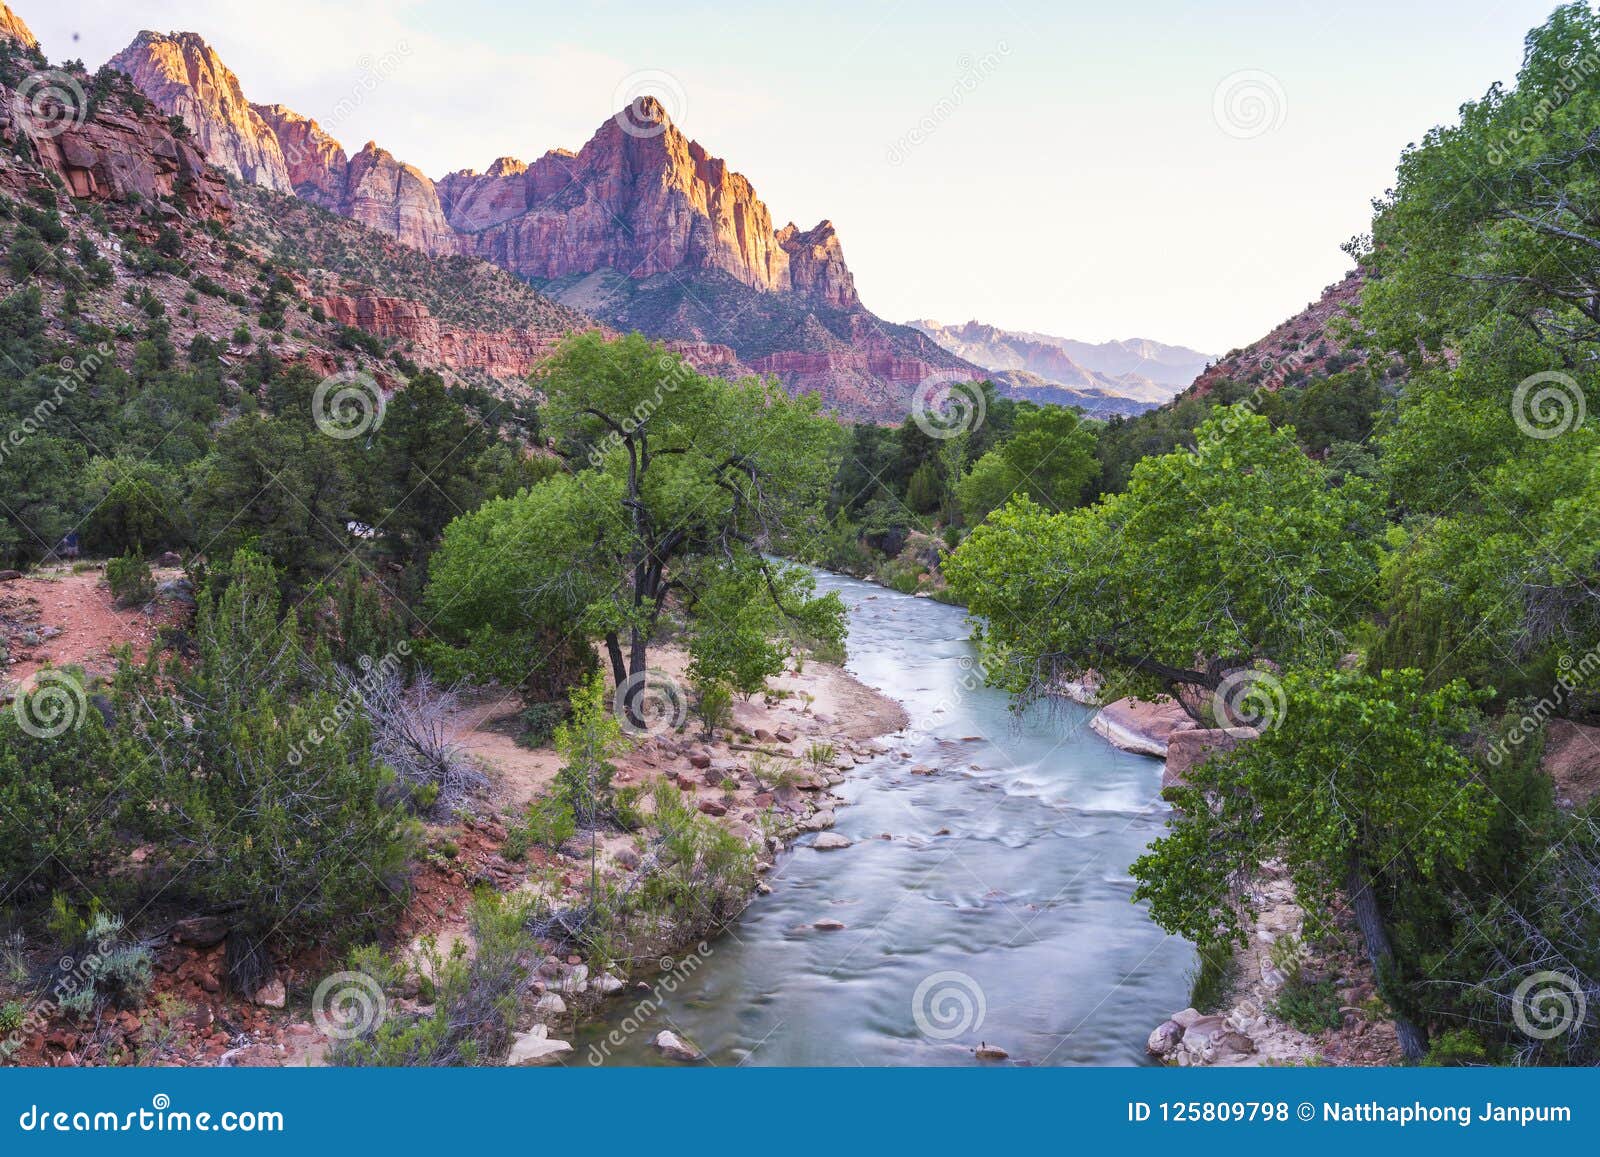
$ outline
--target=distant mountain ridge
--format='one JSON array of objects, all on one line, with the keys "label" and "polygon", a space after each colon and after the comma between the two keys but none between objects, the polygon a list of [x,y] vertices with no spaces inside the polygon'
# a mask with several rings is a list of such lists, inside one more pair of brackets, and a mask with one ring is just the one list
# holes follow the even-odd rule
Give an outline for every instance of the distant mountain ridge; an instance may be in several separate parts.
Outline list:
[{"label": "distant mountain ridge", "polygon": [[1144,339],[1090,343],[1036,332],[1009,331],[976,320],[948,326],[926,318],[908,323],[950,352],[996,373],[1025,397],[1055,386],[1084,401],[1067,402],[1107,412],[1130,413],[1164,404],[1203,373],[1212,358],[1199,351]]},{"label": "distant mountain ridge", "polygon": [[841,414],[891,422],[907,415],[917,386],[935,376],[980,378],[983,370],[914,329],[884,321],[862,305],[834,226],[826,219],[806,231],[791,223],[778,228],[748,179],[679,131],[655,98],[643,97],[605,122],[577,153],[554,148],[530,163],[502,156],[483,173],[464,168],[436,181],[370,141],[353,157],[315,122],[281,105],[248,102],[235,76],[198,34],[142,32],[111,61],[164,111],[182,118],[212,163],[244,182],[296,196],[429,253],[485,258],[602,322],[657,338],[725,348],[727,371],[776,374],[793,392],[815,392]]}]

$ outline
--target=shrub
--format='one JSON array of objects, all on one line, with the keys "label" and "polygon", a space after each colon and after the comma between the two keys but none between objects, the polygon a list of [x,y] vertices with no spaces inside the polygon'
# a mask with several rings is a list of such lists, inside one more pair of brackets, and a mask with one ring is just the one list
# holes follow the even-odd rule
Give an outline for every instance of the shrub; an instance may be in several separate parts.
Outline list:
[{"label": "shrub", "polygon": [[127,554],[110,560],[106,564],[105,574],[117,606],[124,607],[146,603],[154,597],[156,590],[151,570],[147,562],[131,549]]},{"label": "shrub", "polygon": [[565,701],[532,704],[524,709],[520,716],[523,731],[515,739],[522,747],[541,748],[549,745],[553,740],[556,728],[570,716],[570,707]]},{"label": "shrub", "polygon": [[[527,912],[514,902],[487,892],[475,898],[470,919],[475,950],[469,960],[462,940],[446,956],[431,936],[423,941],[423,963],[432,991],[432,1009],[427,1013],[374,1018],[358,1036],[335,1043],[328,1055],[334,1065],[357,1067],[477,1066],[498,1064],[510,1049],[522,1000],[533,979],[527,962],[536,946],[526,928]],[[351,965],[380,989],[395,986],[404,969],[375,947],[356,951]]]},{"label": "shrub", "polygon": [[[557,795],[530,804],[525,814],[525,823],[510,829],[502,853],[512,859],[522,859],[528,846],[538,846],[554,852],[577,833],[577,824],[570,805]],[[512,849],[512,853],[507,853],[506,848]]]},{"label": "shrub", "polygon": [[662,779],[655,787],[654,818],[660,834],[657,868],[645,882],[642,889],[645,905],[653,910],[670,912],[690,932],[721,926],[744,909],[755,878],[755,855],[750,847],[731,832],[691,808],[671,783]]},{"label": "shrub", "polygon": [[74,877],[86,882],[105,878],[121,787],[114,773],[114,750],[102,718],[89,698],[79,671],[46,669],[31,689],[21,692],[12,709],[0,711],[0,892],[16,902]]},{"label": "shrub", "polygon": [[1327,980],[1310,983],[1297,979],[1285,983],[1271,1009],[1275,1015],[1300,1031],[1309,1034],[1338,1028],[1342,1023],[1341,1004],[1334,984]]},{"label": "shrub", "polygon": [[708,741],[714,739],[717,729],[729,727],[733,716],[732,691],[726,683],[719,680],[709,680],[698,686],[695,701],[695,711],[705,728],[705,737]]}]

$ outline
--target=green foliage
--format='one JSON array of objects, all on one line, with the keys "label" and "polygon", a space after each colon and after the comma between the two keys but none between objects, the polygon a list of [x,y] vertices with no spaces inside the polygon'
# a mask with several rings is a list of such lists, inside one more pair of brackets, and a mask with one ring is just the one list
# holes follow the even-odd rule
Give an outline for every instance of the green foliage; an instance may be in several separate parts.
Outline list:
[{"label": "green foliage", "polygon": [[570,810],[579,826],[591,830],[609,818],[616,758],[629,748],[621,724],[613,713],[603,674],[596,672],[571,695],[571,719],[556,726],[553,742],[565,761],[557,773],[555,789],[557,796]]},{"label": "green foliage", "polygon": [[415,845],[415,830],[394,790],[392,773],[373,758],[371,733],[364,715],[326,690],[332,680],[306,670],[308,658],[295,611],[282,608],[275,569],[260,556],[242,549],[202,594],[194,625],[195,659],[185,666],[126,668],[119,674],[118,702],[143,756],[135,776],[141,803],[133,817],[167,860],[177,892],[233,914],[230,918],[253,959],[268,936],[289,946],[356,936],[380,926],[405,901],[405,866]]},{"label": "green foliage", "polygon": [[516,860],[524,858],[527,848],[534,846],[540,847],[553,854],[577,833],[577,824],[572,807],[566,799],[556,795],[529,804],[522,824],[509,829],[502,851],[506,858]]},{"label": "green foliage", "polygon": [[497,499],[450,524],[431,564],[427,598],[435,628],[459,657],[461,670],[531,688],[528,655],[541,656],[572,683],[586,673],[584,640],[573,635],[571,625],[606,643],[618,684],[648,668],[648,648],[661,631],[669,597],[686,599],[705,640],[700,643],[701,674],[751,689],[781,661],[781,650],[768,642],[775,616],[749,604],[770,601],[788,626],[839,634],[842,616],[825,601],[806,598],[802,581],[770,566],[760,552],[768,534],[820,505],[839,433],[810,400],[795,400],[767,383],[706,378],[636,335],[609,342],[591,334],[571,339],[542,368],[535,383],[548,395],[548,421],[569,461],[588,463],[574,473],[554,476],[510,498]]},{"label": "green foliage", "polygon": [[991,679],[1018,693],[1039,692],[1051,678],[1081,678],[1092,670],[1120,694],[1152,695],[1184,686],[1212,691],[1229,672],[1264,657],[1279,663],[1332,662],[1343,652],[1345,632],[1360,619],[1377,565],[1378,506],[1373,488],[1355,478],[1336,488],[1296,444],[1292,430],[1273,430],[1267,420],[1238,406],[1201,425],[1197,451],[1144,459],[1134,470],[1127,489],[1080,510],[1054,515],[1020,495],[976,529],[943,567],[953,591],[981,620]]},{"label": "green foliage", "polygon": [[[442,952],[432,937],[424,939],[421,968],[432,989],[428,1010],[368,1018],[357,1035],[337,1041],[328,1054],[335,1065],[358,1067],[475,1066],[500,1064],[512,1045],[523,997],[530,985],[529,959],[536,946],[526,928],[528,913],[515,902],[484,891],[475,897],[470,917],[473,950],[469,956],[464,941],[457,941],[450,953]],[[374,946],[354,953],[350,965],[380,990],[396,988],[406,968]]]},{"label": "green foliage", "polygon": [[530,704],[520,714],[522,729],[516,740],[519,744],[533,748],[544,747],[553,742],[557,727],[569,718],[571,709],[569,702],[548,702]]},{"label": "green foliage", "polygon": [[1429,1053],[1422,1063],[1425,1067],[1458,1067],[1488,1064],[1488,1054],[1483,1042],[1471,1029],[1460,1028],[1445,1031],[1434,1038],[1430,1043]]},{"label": "green foliage", "polygon": [[1053,512],[1077,507],[1089,482],[1098,475],[1094,430],[1069,409],[1052,407],[1024,411],[1017,415],[1014,435],[980,458],[956,489],[964,516],[971,523],[979,522],[1017,493],[1026,494],[1034,502]]},{"label": "green foliage", "polygon": [[106,579],[118,607],[125,607],[149,602],[155,596],[155,584],[148,562],[139,554],[132,552],[107,561],[105,572]]},{"label": "green foliage", "polygon": [[1473,693],[1460,683],[1426,691],[1421,673],[1413,670],[1370,675],[1354,672],[1291,673],[1284,678],[1285,704],[1280,722],[1226,757],[1213,757],[1189,774],[1187,786],[1174,790],[1175,816],[1166,835],[1132,865],[1137,898],[1149,901],[1153,920],[1202,944],[1239,941],[1249,898],[1236,895],[1232,883],[1268,859],[1282,858],[1308,911],[1328,912],[1333,894],[1358,879],[1386,893],[1395,888],[1426,885],[1452,868],[1464,868],[1483,847],[1490,828],[1492,801],[1464,750],[1476,718]]},{"label": "green foliage", "polygon": [[1341,1002],[1334,984],[1329,979],[1310,983],[1292,979],[1280,990],[1271,1007],[1273,1014],[1300,1031],[1309,1034],[1340,1028],[1342,1024]]},{"label": "green foliage", "polygon": [[72,880],[101,880],[110,871],[115,817],[125,786],[114,773],[116,744],[86,693],[81,671],[46,669],[30,688],[22,689],[11,709],[0,712],[0,892],[20,899]]},{"label": "green foliage", "polygon": [[705,728],[705,739],[714,740],[717,729],[729,727],[733,718],[733,698],[731,690],[725,682],[715,680],[696,684],[693,709]]},{"label": "green foliage", "polygon": [[1231,945],[1214,943],[1208,944],[1197,945],[1197,967],[1191,975],[1189,1000],[1190,1006],[1203,1013],[1212,1013],[1220,1010],[1228,999],[1237,974],[1237,968]]},{"label": "green foliage", "polygon": [[651,910],[671,913],[685,932],[719,927],[743,910],[755,881],[755,861],[752,849],[734,834],[693,809],[671,783],[660,780],[655,789],[653,817],[660,834],[657,869],[644,881],[642,902]]}]

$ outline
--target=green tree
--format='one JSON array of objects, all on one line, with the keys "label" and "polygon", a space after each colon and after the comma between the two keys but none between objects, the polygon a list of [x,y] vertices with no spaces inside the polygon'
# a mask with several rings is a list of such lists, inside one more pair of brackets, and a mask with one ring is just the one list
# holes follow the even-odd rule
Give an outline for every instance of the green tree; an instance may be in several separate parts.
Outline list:
[{"label": "green tree", "polygon": [[326,577],[350,546],[345,524],[350,516],[350,483],[338,440],[291,421],[248,415],[229,423],[217,436],[214,452],[198,467],[191,498],[197,524],[196,539],[211,557],[224,558],[245,545],[268,557],[292,583],[314,582]]},{"label": "green tree", "polygon": [[[670,596],[691,605],[725,567],[752,567],[766,576],[753,595],[770,600],[789,618],[808,620],[807,606],[785,602],[778,567],[763,554],[787,528],[821,511],[841,434],[812,398],[795,400],[772,382],[709,379],[637,334],[611,341],[591,333],[570,339],[542,368],[535,382],[548,396],[548,425],[575,471],[498,502],[451,526],[433,563],[429,598],[446,630],[484,655],[496,645],[482,633],[490,622],[526,640],[551,631],[601,638],[619,688],[648,670],[648,649],[659,633]],[[485,589],[499,592],[495,606],[485,602]]]},{"label": "green tree", "polygon": [[[1466,751],[1476,719],[1475,696],[1462,682],[1427,691],[1420,671],[1368,674],[1349,672],[1290,673],[1283,679],[1284,709],[1275,726],[1227,756],[1208,759],[1175,794],[1176,815],[1166,835],[1130,869],[1140,882],[1134,897],[1149,902],[1152,919],[1204,946],[1244,939],[1241,916],[1250,910],[1249,892],[1240,887],[1266,860],[1281,859],[1292,873],[1300,900],[1320,923],[1330,925],[1334,894],[1341,889],[1349,898],[1381,987],[1392,1003],[1403,1008],[1384,901],[1411,888],[1437,887],[1442,873],[1470,865],[1489,833],[1493,803]],[[1407,1056],[1421,1057],[1426,1036],[1403,1015],[1396,1021]]]},{"label": "green tree", "polygon": [[945,562],[944,571],[956,594],[981,620],[991,679],[1026,697],[1049,692],[1059,679],[1082,678],[1092,670],[1120,694],[1174,694],[1196,717],[1209,720],[1211,696],[1230,674],[1268,659],[1285,665],[1336,659],[1346,647],[1345,633],[1359,620],[1377,567],[1378,510],[1373,489],[1357,478],[1333,489],[1322,468],[1296,445],[1293,429],[1272,430],[1267,420],[1238,406],[1201,425],[1197,451],[1145,459],[1135,467],[1127,489],[1080,510],[1054,515],[1022,496],[995,513]]},{"label": "green tree", "polygon": [[1078,506],[1087,485],[1098,473],[1093,429],[1064,407],[1045,407],[1018,412],[1014,435],[983,456],[959,483],[957,493],[966,520],[976,524],[1016,493],[1026,494],[1033,502],[1055,512]]},{"label": "green tree", "polygon": [[308,666],[321,661],[306,650],[296,615],[281,606],[276,572],[266,558],[242,549],[201,597],[194,628],[195,658],[190,664],[124,666],[118,677],[119,721],[138,744],[137,778],[143,802],[131,817],[166,857],[176,891],[228,917],[231,927],[228,955],[231,973],[239,988],[252,992],[270,953],[374,933],[403,905],[407,891],[406,869],[417,835],[389,770],[372,758],[370,728],[359,706],[321,689],[333,682]]}]

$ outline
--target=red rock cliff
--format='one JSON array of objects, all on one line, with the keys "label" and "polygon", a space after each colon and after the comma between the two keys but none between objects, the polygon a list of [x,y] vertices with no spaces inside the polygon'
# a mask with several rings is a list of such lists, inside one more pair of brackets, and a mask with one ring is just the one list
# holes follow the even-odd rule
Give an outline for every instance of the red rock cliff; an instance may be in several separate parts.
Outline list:
[{"label": "red rock cliff", "polygon": [[275,133],[245,99],[237,79],[205,41],[193,33],[163,34],[142,30],[132,43],[108,63],[126,74],[165,112],[181,117],[210,161],[240,179],[287,194],[294,189]]}]

